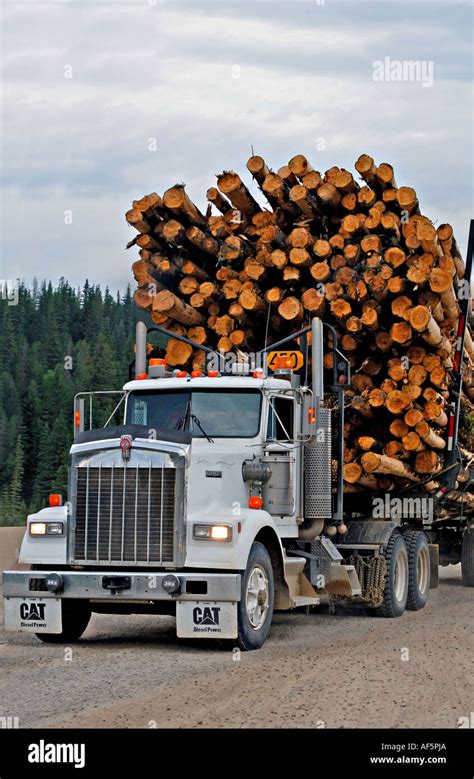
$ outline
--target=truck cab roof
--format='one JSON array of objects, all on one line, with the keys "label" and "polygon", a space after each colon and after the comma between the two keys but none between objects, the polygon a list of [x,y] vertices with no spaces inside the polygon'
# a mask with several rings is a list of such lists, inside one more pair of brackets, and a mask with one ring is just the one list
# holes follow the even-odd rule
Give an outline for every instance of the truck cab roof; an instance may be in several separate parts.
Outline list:
[{"label": "truck cab roof", "polygon": [[181,378],[171,377],[131,380],[122,387],[126,391],[139,391],[185,389],[185,388],[218,390],[235,389],[264,389],[278,391],[287,391],[292,389],[290,381],[271,377],[265,378],[259,378],[230,376],[208,377],[204,376],[193,378],[189,376]]}]

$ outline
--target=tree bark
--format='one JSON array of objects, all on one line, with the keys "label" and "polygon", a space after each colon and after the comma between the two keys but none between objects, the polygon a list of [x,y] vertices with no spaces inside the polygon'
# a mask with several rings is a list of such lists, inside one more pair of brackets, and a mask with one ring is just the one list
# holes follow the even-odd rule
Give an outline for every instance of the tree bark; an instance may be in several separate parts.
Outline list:
[{"label": "tree bark", "polygon": [[229,171],[218,176],[218,186],[220,191],[228,197],[235,209],[244,213],[251,215],[260,209],[258,204],[243,183],[237,173]]},{"label": "tree bark", "polygon": [[163,203],[168,210],[185,218],[189,223],[201,226],[205,226],[205,218],[199,210],[189,198],[183,185],[176,185],[165,192],[163,196]]},{"label": "tree bark", "polygon": [[153,302],[153,309],[177,321],[190,326],[203,324],[204,318],[197,310],[182,301],[171,292],[164,290],[155,295]]}]

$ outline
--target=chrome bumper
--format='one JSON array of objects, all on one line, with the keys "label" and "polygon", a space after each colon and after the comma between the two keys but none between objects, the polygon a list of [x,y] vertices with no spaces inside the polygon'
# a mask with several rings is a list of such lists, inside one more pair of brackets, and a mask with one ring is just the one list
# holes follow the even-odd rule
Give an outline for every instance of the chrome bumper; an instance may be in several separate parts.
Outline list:
[{"label": "chrome bumper", "polygon": [[[158,573],[144,572],[134,573],[113,570],[105,572],[59,571],[4,571],[3,576],[3,596],[7,598],[72,598],[118,602],[141,601],[241,601],[241,575],[232,573],[189,573],[182,571]],[[180,587],[178,594],[171,594],[163,588],[163,579],[172,575],[179,579]],[[58,592],[45,590],[46,580],[51,573],[60,576],[62,581],[62,589]],[[115,589],[109,585],[115,578],[119,586]]]}]

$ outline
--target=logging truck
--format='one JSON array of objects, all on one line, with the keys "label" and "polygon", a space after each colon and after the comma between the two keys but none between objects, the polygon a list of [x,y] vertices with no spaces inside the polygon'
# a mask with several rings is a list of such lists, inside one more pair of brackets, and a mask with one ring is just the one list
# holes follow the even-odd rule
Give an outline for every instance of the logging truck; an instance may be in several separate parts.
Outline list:
[{"label": "logging truck", "polygon": [[[246,651],[261,647],[269,633],[274,611],[316,606],[325,598],[331,606],[357,604],[387,618],[400,617],[406,609],[419,610],[426,605],[430,589],[438,585],[438,564],[462,561],[464,584],[474,585],[474,518],[458,503],[441,512],[460,464],[456,438],[458,407],[453,406],[451,457],[437,478],[437,493],[428,493],[421,484],[369,501],[357,494],[344,494],[342,463],[344,459],[344,392],[351,382],[350,362],[339,349],[336,330],[315,316],[309,325],[247,359],[230,363],[205,346],[207,363],[205,371],[170,370],[163,358],[147,358],[147,342],[154,330],[171,337],[166,328],[137,323],[135,359],[115,410],[122,422],[95,428],[84,419],[97,393],[82,393],[75,398],[75,436],[70,452],[68,496],[50,495],[50,506],[28,517],[19,560],[24,566],[3,573],[6,630],[34,632],[41,641],[69,643],[80,638],[94,613],[175,615],[177,637],[226,640]],[[326,381],[323,360],[327,347],[333,351],[331,378]]]}]

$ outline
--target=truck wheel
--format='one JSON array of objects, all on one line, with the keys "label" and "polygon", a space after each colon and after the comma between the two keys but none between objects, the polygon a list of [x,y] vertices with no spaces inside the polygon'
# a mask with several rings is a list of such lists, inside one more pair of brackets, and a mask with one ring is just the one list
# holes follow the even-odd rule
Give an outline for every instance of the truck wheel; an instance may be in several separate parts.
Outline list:
[{"label": "truck wheel", "polygon": [[409,580],[407,604],[407,609],[416,611],[422,609],[426,604],[428,597],[430,585],[430,557],[428,543],[424,533],[416,530],[410,530],[403,535],[407,549],[408,557],[408,568]]},{"label": "truck wheel", "polygon": [[463,535],[462,544],[461,564],[462,578],[462,585],[468,587],[474,587],[474,533],[472,529],[466,528]]},{"label": "truck wheel", "polygon": [[62,632],[57,634],[47,633],[36,633],[37,638],[46,643],[67,643],[77,641],[82,635],[87,627],[91,617],[91,609],[88,601],[76,600],[62,600]]},{"label": "truck wheel", "polygon": [[381,617],[393,618],[399,617],[404,613],[407,601],[409,576],[408,571],[408,555],[406,545],[402,535],[396,531],[391,537],[389,541],[385,552],[385,556],[387,567],[387,573],[384,592],[384,597],[381,606],[377,608],[376,614]]},{"label": "truck wheel", "polygon": [[267,550],[263,544],[255,542],[251,548],[246,569],[242,577],[241,590],[241,599],[238,605],[238,643],[240,648],[244,650],[252,650],[260,648],[268,636],[270,630],[274,605],[274,580],[271,560]]}]

